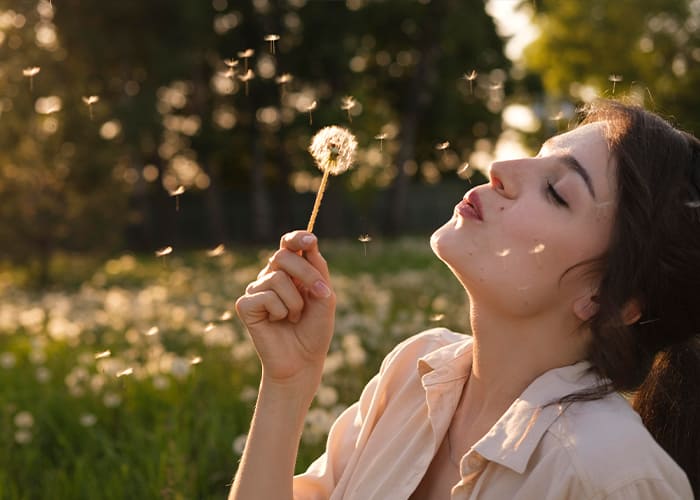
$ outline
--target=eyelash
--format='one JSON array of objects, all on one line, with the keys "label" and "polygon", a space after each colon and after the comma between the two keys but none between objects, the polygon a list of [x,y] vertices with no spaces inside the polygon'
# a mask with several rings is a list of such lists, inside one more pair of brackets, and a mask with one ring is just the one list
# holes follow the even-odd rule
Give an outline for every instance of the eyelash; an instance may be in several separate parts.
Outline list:
[{"label": "eyelash", "polygon": [[566,207],[570,205],[562,198],[552,185],[550,181],[547,181],[547,192],[550,197],[554,200],[556,204]]}]

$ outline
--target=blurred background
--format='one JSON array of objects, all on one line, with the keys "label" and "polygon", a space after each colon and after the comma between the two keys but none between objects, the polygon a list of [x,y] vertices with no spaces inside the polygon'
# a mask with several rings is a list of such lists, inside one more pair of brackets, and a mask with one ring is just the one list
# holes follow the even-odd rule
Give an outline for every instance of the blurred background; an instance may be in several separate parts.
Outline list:
[{"label": "blurred background", "polygon": [[284,232],[306,226],[321,175],[307,150],[312,135],[325,125],[348,127],[359,141],[358,161],[351,171],[330,179],[316,227],[334,274],[339,297],[338,326],[324,384],[308,420],[299,461],[300,471],[323,449],[323,439],[334,416],[352,402],[388,350],[400,340],[433,324],[466,330],[466,304],[461,290],[427,248],[428,234],[446,220],[465,191],[482,181],[492,159],[534,154],[542,140],[575,124],[579,106],[597,97],[621,98],[644,104],[691,132],[700,129],[700,0],[119,0],[0,0],[0,422],[0,498],[219,498],[225,494],[244,442],[259,373],[255,355],[230,307]]}]

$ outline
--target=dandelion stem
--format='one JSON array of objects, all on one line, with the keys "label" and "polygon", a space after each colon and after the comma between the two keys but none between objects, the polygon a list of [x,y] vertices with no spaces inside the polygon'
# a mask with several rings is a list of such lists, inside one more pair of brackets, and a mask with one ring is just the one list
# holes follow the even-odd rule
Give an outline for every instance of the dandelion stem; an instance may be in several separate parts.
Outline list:
[{"label": "dandelion stem", "polygon": [[314,205],[310,219],[307,228],[308,233],[313,231],[313,230],[316,219],[321,202],[327,183],[331,168],[327,167],[324,171],[324,173],[319,190],[317,193]]}]

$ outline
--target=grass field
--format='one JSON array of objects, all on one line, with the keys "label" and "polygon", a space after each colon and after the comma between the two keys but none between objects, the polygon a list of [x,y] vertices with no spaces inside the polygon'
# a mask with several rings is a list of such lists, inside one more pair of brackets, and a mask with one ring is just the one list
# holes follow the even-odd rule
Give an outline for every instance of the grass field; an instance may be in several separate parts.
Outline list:
[{"label": "grass field", "polygon": [[[274,249],[227,250],[222,256],[210,257],[204,252],[174,253],[165,257],[122,255],[92,268],[78,258],[60,258],[55,266],[63,285],[35,292],[18,286],[18,273],[6,268],[0,278],[0,499],[224,499],[243,446],[257,390],[259,364],[251,344],[233,311],[233,304]],[[326,433],[335,416],[356,399],[365,383],[375,373],[384,355],[399,341],[426,328],[440,325],[462,331],[467,321],[464,294],[449,270],[432,255],[426,238],[367,243],[366,252],[361,242],[321,242],[338,296],[336,332],[325,368],[324,380],[307,419],[297,466],[301,471],[323,450]]]}]

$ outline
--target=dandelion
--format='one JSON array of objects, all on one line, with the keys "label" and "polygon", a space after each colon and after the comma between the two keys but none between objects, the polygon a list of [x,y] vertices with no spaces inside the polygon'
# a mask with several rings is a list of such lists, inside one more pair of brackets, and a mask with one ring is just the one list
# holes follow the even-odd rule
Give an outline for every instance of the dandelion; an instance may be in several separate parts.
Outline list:
[{"label": "dandelion", "polygon": [[192,365],[196,365],[201,363],[202,361],[202,357],[200,356],[195,356],[190,360],[190,364]]},{"label": "dandelion", "polygon": [[34,76],[36,76],[41,70],[41,68],[37,66],[33,66],[35,67],[28,67],[23,69],[22,72],[24,77],[28,77],[29,78],[30,86],[30,91],[33,91],[33,82]]},{"label": "dandelion", "polygon": [[249,82],[253,79],[255,75],[253,71],[251,69],[247,69],[245,73],[243,75],[239,75],[239,79],[245,84],[245,95],[248,96],[249,90]]},{"label": "dandelion", "polygon": [[119,378],[126,376],[132,375],[134,371],[132,367],[129,367],[116,373],[116,377]]},{"label": "dandelion", "polygon": [[180,185],[174,190],[169,192],[169,196],[171,197],[175,197],[176,203],[176,211],[179,211],[179,196],[185,193],[185,187],[181,185]]},{"label": "dandelion", "polygon": [[477,74],[476,70],[473,70],[469,73],[464,73],[462,78],[469,82],[470,94],[473,94],[473,81],[477,78]]},{"label": "dandelion", "polygon": [[49,369],[43,366],[39,366],[41,367],[38,367],[35,373],[36,380],[40,383],[44,383],[48,382],[51,378],[51,373]]},{"label": "dandelion", "polygon": [[277,34],[269,34],[264,37],[264,41],[271,43],[270,44],[270,50],[271,54],[275,55],[275,42],[277,42],[280,38],[281,37]]},{"label": "dandelion", "polygon": [[219,244],[219,245],[212,249],[208,250],[207,251],[206,253],[208,257],[214,257],[221,256],[225,252],[225,248],[223,244]]},{"label": "dandelion", "polygon": [[92,121],[93,117],[93,108],[92,106],[98,102],[99,102],[99,96],[93,95],[89,96],[83,96],[82,98],[83,102],[87,105],[89,109],[90,118]]},{"label": "dandelion", "polygon": [[623,79],[622,75],[612,74],[608,76],[608,80],[612,82],[613,86],[612,91],[613,96],[615,92],[616,83],[620,83]]},{"label": "dandelion", "polygon": [[96,360],[103,359],[111,356],[111,352],[110,350],[106,350],[95,354],[95,356],[94,356]]},{"label": "dandelion", "polygon": [[33,437],[32,433],[28,430],[24,429],[21,429],[16,431],[14,435],[15,441],[19,444],[27,444],[31,441]]},{"label": "dandelion", "polygon": [[159,333],[159,327],[157,326],[153,326],[144,334],[147,336],[153,336]]},{"label": "dandelion", "polygon": [[173,250],[172,246],[168,246],[161,248],[156,251],[155,254],[158,257],[163,257],[172,253],[174,251]]},{"label": "dandelion", "polygon": [[373,239],[367,234],[363,234],[359,236],[358,240],[363,243],[364,251],[364,255],[366,258],[367,252],[367,245],[365,245]]},{"label": "dandelion", "polygon": [[307,231],[312,232],[326,185],[329,174],[338,175],[351,167],[355,159],[357,142],[353,134],[345,128],[330,126],[322,129],[314,135],[308,150],[314,159],[318,168],[323,172],[323,176],[308,225]]},{"label": "dandelion", "polygon": [[281,90],[281,94],[284,95],[285,85],[293,80],[293,76],[289,73],[285,73],[276,78],[276,83],[280,85]]},{"label": "dandelion", "polygon": [[84,427],[91,427],[95,425],[97,421],[97,417],[94,414],[90,413],[83,413],[79,418],[80,425]]},{"label": "dandelion", "polygon": [[383,142],[386,138],[387,140],[388,134],[386,133],[382,133],[375,135],[373,138],[380,141],[380,153],[383,149]]},{"label": "dandelion", "polygon": [[112,392],[106,392],[103,397],[103,404],[108,408],[114,408],[120,405],[122,401],[122,399],[120,395],[116,393]]},{"label": "dandelion", "polygon": [[342,98],[341,109],[347,111],[348,119],[351,123],[352,120],[351,115],[351,110],[356,107],[357,103],[356,99],[351,96],[346,96]]},{"label": "dandelion", "polygon": [[244,71],[248,72],[248,59],[252,57],[253,56],[255,51],[250,48],[243,51],[237,53],[238,57],[243,59],[244,61]]},{"label": "dandelion", "polygon": [[9,369],[14,367],[16,363],[16,357],[14,353],[10,352],[4,352],[0,354],[0,366],[5,369]]},{"label": "dandelion", "polygon": [[34,417],[30,412],[26,411],[21,411],[15,415],[14,419],[14,423],[16,427],[23,428],[29,428],[33,427],[34,423]]},{"label": "dandelion", "polygon": [[314,111],[317,107],[317,102],[315,99],[313,102],[306,107],[306,112],[308,112],[309,116],[309,125],[312,125],[312,111]]}]

